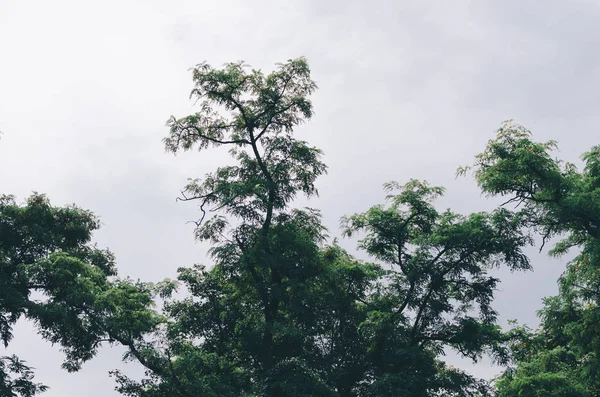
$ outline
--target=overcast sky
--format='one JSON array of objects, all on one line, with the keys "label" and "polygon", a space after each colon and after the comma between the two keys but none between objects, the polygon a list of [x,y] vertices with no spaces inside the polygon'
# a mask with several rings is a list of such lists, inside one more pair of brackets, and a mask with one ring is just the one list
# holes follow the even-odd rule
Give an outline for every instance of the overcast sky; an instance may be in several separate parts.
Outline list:
[{"label": "overcast sky", "polygon": [[[438,204],[465,213],[494,207],[492,202],[481,197],[471,178],[454,179],[456,167],[471,162],[503,120],[511,118],[532,130],[537,140],[558,139],[562,158],[573,161],[598,140],[600,93],[600,1],[470,1],[376,0],[368,1],[314,0],[280,1],[172,0],[166,1],[0,0],[0,191],[24,199],[33,191],[46,193],[55,205],[74,203],[98,213],[104,224],[95,241],[115,252],[121,274],[152,281],[174,276],[177,267],[200,262],[207,264],[206,246],[194,242],[188,221],[199,215],[194,203],[174,202],[187,177],[200,177],[222,163],[224,156],[207,152],[174,156],[164,153],[161,140],[168,131],[163,125],[170,115],[184,116],[194,111],[188,98],[191,87],[190,67],[205,60],[216,66],[239,59],[268,72],[276,62],[306,55],[320,89],[313,97],[316,113],[314,120],[298,129],[298,135],[324,150],[330,173],[319,182],[321,196],[309,205],[321,208],[332,236],[340,235],[336,226],[341,215],[365,210],[382,199],[381,185],[388,180],[424,179],[447,188],[447,194]],[[120,366],[121,349],[105,349],[77,375],[60,371],[60,351],[36,337],[29,324],[19,324],[11,349],[37,368],[37,380],[52,386],[46,396],[116,397],[106,371]],[[564,267],[564,260],[552,260],[533,251],[534,274],[500,272],[502,281],[496,304],[503,320],[515,318],[535,326],[541,297],[556,292],[556,279]],[[498,371],[486,363],[470,368],[478,376],[489,377]],[[128,372],[139,373],[137,364],[127,364]],[[353,248],[356,242],[344,241],[343,246]]]}]

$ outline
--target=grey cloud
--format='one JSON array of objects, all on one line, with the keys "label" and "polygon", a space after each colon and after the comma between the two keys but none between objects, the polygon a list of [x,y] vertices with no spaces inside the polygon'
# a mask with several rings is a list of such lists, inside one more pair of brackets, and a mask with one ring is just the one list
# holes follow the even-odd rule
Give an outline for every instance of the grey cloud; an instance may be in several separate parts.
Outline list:
[{"label": "grey cloud", "polygon": [[[600,37],[600,9],[595,1],[507,1],[495,4],[467,1],[441,2],[413,1],[237,1],[109,1],[94,3],[63,0],[51,2],[0,1],[0,128],[4,133],[0,142],[0,184],[4,193],[13,193],[24,199],[32,190],[46,192],[55,204],[74,203],[97,212],[105,223],[96,240],[116,252],[122,273],[151,280],[173,275],[178,266],[207,261],[206,246],[193,243],[190,226],[184,223],[198,215],[194,204],[173,201],[188,177],[203,176],[225,160],[224,153],[190,153],[175,157],[164,153],[160,140],[166,132],[164,122],[171,114],[183,115],[193,111],[187,97],[192,84],[188,68],[205,60],[215,65],[241,58],[257,68],[271,69],[273,63],[302,55],[307,56],[320,87],[314,98],[316,116],[297,133],[325,151],[330,173],[319,182],[321,197],[297,203],[321,208],[331,235],[337,236],[339,216],[363,210],[382,200],[381,184],[389,180],[426,179],[449,188],[439,206],[466,212],[493,208],[494,202],[483,199],[471,179],[453,177],[456,167],[470,162],[504,119],[512,118],[532,129],[538,139],[558,139],[562,156],[571,161],[597,141],[598,109],[598,41]],[[49,397],[86,393],[91,397],[117,395],[105,373],[119,364],[120,349],[106,349],[79,374],[66,374],[59,369],[60,353],[35,338],[25,323],[13,347],[37,368],[40,379],[52,386]],[[565,263],[531,252],[536,271],[528,274],[498,273],[502,280],[497,302],[503,321],[512,317],[535,325],[540,298],[555,291],[555,281]],[[486,364],[473,367],[473,374],[489,377],[497,370]],[[354,248],[354,241],[343,241],[344,246]],[[127,369],[139,374],[134,364]]]}]

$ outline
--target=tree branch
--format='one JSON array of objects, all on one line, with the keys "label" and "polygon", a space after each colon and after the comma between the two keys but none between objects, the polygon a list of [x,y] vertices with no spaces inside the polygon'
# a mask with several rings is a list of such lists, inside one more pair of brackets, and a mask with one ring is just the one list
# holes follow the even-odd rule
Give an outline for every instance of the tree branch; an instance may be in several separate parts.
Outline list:
[{"label": "tree branch", "polygon": [[[200,138],[208,140],[214,143],[221,144],[250,144],[249,140],[244,139],[230,140],[222,140],[215,138],[209,136],[203,133],[202,132],[200,127],[196,126],[192,126],[192,127],[197,133],[197,134]],[[220,128],[226,129],[224,128],[230,128],[234,126],[234,124],[224,126]]]}]

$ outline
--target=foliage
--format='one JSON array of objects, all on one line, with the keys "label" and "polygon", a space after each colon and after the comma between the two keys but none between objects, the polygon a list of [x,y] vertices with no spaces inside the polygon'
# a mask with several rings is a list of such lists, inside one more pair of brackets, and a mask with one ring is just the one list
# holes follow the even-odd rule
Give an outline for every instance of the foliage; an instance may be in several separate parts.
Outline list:
[{"label": "foliage", "polygon": [[584,167],[580,170],[573,164],[552,158],[552,150],[557,147],[554,141],[542,143],[532,141],[530,132],[523,127],[507,122],[499,130],[497,136],[477,158],[474,175],[482,190],[489,195],[507,195],[510,201],[521,206],[520,214],[528,224],[542,235],[543,244],[551,237],[563,237],[549,252],[553,255],[560,255],[575,247],[579,251],[559,280],[559,296],[544,299],[544,307],[539,312],[542,322],[539,332],[528,333],[512,346],[517,368],[511,368],[498,380],[499,396],[538,396],[541,390],[548,390],[546,395],[559,396],[596,395],[600,394],[600,342],[597,331],[600,327],[600,270],[600,147],[594,147],[582,156]]},{"label": "foliage", "polygon": [[498,280],[488,275],[489,269],[502,265],[516,271],[530,268],[522,249],[531,239],[522,230],[523,219],[507,210],[461,216],[450,211],[438,212],[432,202],[443,190],[418,181],[386,185],[390,203],[344,219],[345,234],[366,233],[360,244],[378,263],[358,261],[334,243],[328,245],[318,210],[292,208],[293,200],[301,194],[309,197],[317,193],[315,180],[327,171],[319,150],[294,137],[294,128],[312,117],[312,106],[308,96],[316,89],[306,60],[301,58],[281,64],[268,76],[239,62],[216,69],[204,63],[193,69],[194,88],[192,94],[201,111],[183,118],[172,117],[167,124],[171,132],[163,142],[172,153],[226,146],[235,161],[200,179],[190,180],[179,199],[198,202],[202,213],[195,232],[197,239],[211,242],[212,267],[179,268],[179,282],[188,296],[182,299],[166,298],[163,327],[143,339],[129,344],[131,355],[147,368],[147,377],[139,382],[114,371],[119,390],[125,395],[144,397],[213,395],[218,396],[477,396],[489,394],[489,385],[439,361],[445,347],[449,347],[476,361],[485,353],[505,361],[507,338],[495,323],[496,313],[490,305]]},{"label": "foliage", "polygon": [[[450,396],[453,387],[458,392],[469,383],[458,372],[451,376],[451,371],[440,372],[434,358],[442,353],[445,347],[454,348],[464,356],[476,361],[485,353],[489,353],[502,363],[506,355],[503,344],[507,340],[495,323],[496,313],[491,306],[494,291],[499,280],[488,275],[488,269],[504,264],[512,270],[530,269],[529,261],[521,250],[531,239],[521,232],[521,220],[508,211],[500,210],[490,214],[480,213],[462,216],[448,210],[441,213],[435,210],[432,201],[443,193],[443,189],[413,180],[403,186],[393,183],[387,185],[389,206],[374,206],[366,212],[343,219],[346,236],[362,231],[365,235],[359,246],[384,264],[387,271],[379,278],[377,292],[370,297],[374,302],[369,314],[373,320],[362,326],[372,327],[369,355],[376,375],[374,395],[408,395],[421,387],[420,395],[439,393]],[[457,383],[453,385],[436,386],[443,375]],[[399,368],[399,362],[421,363],[415,369]],[[411,372],[415,373],[413,386],[403,389],[409,382]],[[423,370],[428,367],[431,378],[423,377]],[[389,385],[379,390],[381,381]]]},{"label": "foliage", "polygon": [[[199,179],[190,179],[179,199],[198,202],[201,213],[194,237],[211,243],[212,266],[197,265],[178,269],[178,280],[154,284],[118,278],[112,254],[89,243],[100,223],[93,214],[75,207],[53,207],[43,195],[35,194],[22,206],[9,196],[0,197],[0,339],[8,347],[16,321],[23,318],[34,322],[41,336],[65,351],[64,369],[75,372],[106,342],[127,347],[125,359],[137,362],[147,370],[142,380],[131,379],[119,371],[112,371],[119,392],[128,397],[167,397],[218,396],[267,397],[492,396],[491,385],[443,362],[444,353],[450,348],[476,363],[485,354],[508,368],[495,382],[496,396],[591,396],[600,394],[600,310],[600,146],[583,155],[584,169],[553,159],[556,142],[531,142],[529,131],[508,121],[470,168],[484,194],[509,196],[507,203],[494,211],[463,215],[434,206],[444,189],[418,180],[385,183],[386,202],[340,220],[344,237],[358,238],[358,247],[369,255],[370,261],[358,260],[328,238],[318,209],[293,207],[296,197],[317,195],[316,179],[327,172],[320,150],[295,137],[294,128],[313,117],[310,95],[317,89],[305,58],[283,62],[268,76],[237,61],[217,70],[204,62],[193,69],[194,88],[191,95],[200,105],[198,113],[167,121],[170,132],[163,142],[171,153],[227,146],[234,161]],[[501,266],[516,272],[532,268],[523,249],[533,243],[531,231],[541,234],[543,244],[553,237],[563,237],[550,252],[557,256],[575,247],[581,250],[560,279],[560,295],[545,299],[540,330],[518,327],[502,332],[492,303],[499,280],[489,272]],[[0,357],[0,395],[12,397],[32,397],[47,388],[33,381],[33,370],[17,356]],[[153,307],[159,298],[163,303],[161,314]],[[505,208],[510,202],[518,205],[513,211]]]},{"label": "foliage", "polygon": [[[101,250],[90,244],[92,232],[100,226],[97,218],[91,213],[73,206],[54,208],[43,195],[33,194],[24,205],[18,205],[12,196],[0,196],[0,338],[6,348],[13,337],[13,326],[19,319],[24,318],[34,323],[40,335],[51,343],[60,345],[67,358],[62,366],[69,371],[79,370],[81,364],[94,356],[101,342],[112,332],[117,336],[123,332],[152,327],[147,318],[139,318],[140,313],[151,313],[148,308],[152,301],[150,290],[144,291],[145,285],[113,280],[116,274],[113,256],[109,251]],[[0,388],[6,396],[31,396],[47,388],[33,382],[33,371],[16,356],[0,358]],[[127,323],[134,314],[138,316],[136,326]]]},{"label": "foliage", "polygon": [[16,355],[0,357],[0,395],[8,397],[32,397],[37,394],[46,390],[46,386],[33,382],[33,371],[31,367],[27,366],[23,360],[20,360]]}]

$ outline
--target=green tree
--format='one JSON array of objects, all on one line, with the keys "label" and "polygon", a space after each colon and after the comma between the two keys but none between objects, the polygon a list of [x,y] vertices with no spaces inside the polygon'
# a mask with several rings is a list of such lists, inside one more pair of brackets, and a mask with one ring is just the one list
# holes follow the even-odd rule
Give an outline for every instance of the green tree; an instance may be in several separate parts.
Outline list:
[{"label": "green tree", "polygon": [[488,353],[502,360],[506,338],[495,323],[496,313],[490,305],[497,280],[486,273],[494,266],[505,265],[514,270],[530,268],[522,249],[531,239],[522,232],[522,219],[507,210],[464,216],[447,211],[439,213],[432,202],[443,190],[414,180],[405,185],[388,184],[390,207],[379,206],[344,220],[345,234],[367,233],[360,245],[380,264],[358,261],[334,243],[328,245],[318,210],[292,208],[293,200],[299,195],[316,195],[315,180],[326,171],[321,151],[294,137],[293,129],[313,116],[309,95],[316,89],[306,59],[300,58],[281,64],[268,76],[239,62],[216,69],[204,63],[193,69],[193,97],[200,105],[199,113],[167,121],[170,133],[164,142],[169,151],[205,150],[211,147],[227,147],[235,162],[199,179],[192,179],[182,192],[181,200],[198,202],[202,214],[194,236],[211,243],[212,267],[179,268],[178,282],[188,295],[181,300],[167,297],[173,284],[167,282],[164,321],[157,331],[129,343],[131,357],[147,367],[147,377],[139,382],[114,371],[121,393],[134,397],[198,396],[427,396],[477,396],[487,393],[488,385],[456,369],[445,366],[439,359],[445,347],[452,347],[474,360]]},{"label": "green tree", "polygon": [[432,201],[443,193],[443,189],[413,180],[403,186],[393,183],[387,184],[389,206],[374,206],[366,212],[343,219],[346,235],[365,232],[359,247],[384,264],[385,271],[379,279],[377,292],[372,295],[368,321],[361,326],[368,329],[369,349],[366,356],[376,380],[369,387],[375,390],[372,395],[471,395],[464,390],[468,383],[456,373],[453,382],[440,382],[447,371],[438,372],[436,360],[446,347],[454,348],[464,356],[476,361],[486,352],[502,362],[505,357],[504,345],[505,338],[496,322],[496,313],[491,306],[494,291],[499,280],[489,275],[488,270],[504,264],[512,270],[530,269],[529,261],[522,251],[523,247],[530,243],[530,237],[522,232],[521,219],[503,208],[490,214],[480,213],[463,216],[449,211],[437,212]]},{"label": "green tree", "polygon": [[[310,209],[290,211],[289,204],[299,193],[309,196],[317,193],[314,182],[327,169],[320,159],[321,151],[292,136],[293,127],[312,117],[312,105],[307,98],[316,88],[305,59],[298,59],[279,65],[278,70],[267,76],[256,70],[248,71],[243,62],[228,64],[222,69],[214,69],[206,64],[197,65],[193,73],[195,87],[191,94],[201,102],[199,113],[179,119],[173,117],[168,123],[171,133],[165,140],[166,147],[173,152],[194,149],[204,150],[211,146],[228,146],[236,164],[219,169],[202,180],[191,180],[182,193],[182,200],[198,200],[203,215],[196,230],[196,238],[212,242],[211,255],[215,262],[210,272],[203,268],[181,269],[179,278],[193,296],[188,300],[167,303],[166,312],[174,321],[168,325],[166,346],[153,352],[164,364],[155,368],[146,365],[152,372],[146,383],[136,384],[117,373],[122,392],[154,395],[196,395],[200,393],[224,396],[258,392],[258,388],[279,390],[277,374],[285,368],[298,368],[293,378],[286,382],[298,386],[307,396],[324,387],[301,359],[284,363],[283,359],[298,357],[307,346],[309,335],[303,330],[312,328],[315,318],[311,301],[318,297],[310,292],[322,271],[319,265],[319,243],[324,237],[318,212]],[[209,219],[204,219],[208,210],[221,212]]]},{"label": "green tree", "polygon": [[[40,335],[51,343],[59,345],[66,356],[63,367],[69,371],[77,371],[82,363],[92,358],[103,340],[110,339],[109,333],[144,331],[152,327],[152,292],[148,285],[117,280],[113,256],[109,251],[99,249],[90,243],[92,234],[99,226],[97,218],[91,213],[74,206],[62,207],[53,207],[44,195],[33,194],[24,205],[18,205],[12,196],[0,196],[0,338],[6,348],[13,337],[13,326],[19,319],[24,318],[34,323]],[[0,357],[0,395],[8,397],[30,397],[48,388],[34,382],[32,369],[16,356]],[[135,327],[130,324],[131,317],[138,317]]]},{"label": "green tree", "polygon": [[[548,239],[555,237],[562,238],[550,251],[550,255],[561,255],[574,248],[579,251],[559,280],[559,295],[544,299],[544,307],[540,310],[541,326],[537,332],[525,332],[520,340],[513,345],[514,365],[498,380],[499,396],[571,396],[600,394],[600,339],[597,331],[600,327],[600,224],[600,147],[596,146],[582,156],[584,167],[580,170],[573,164],[554,159],[552,152],[557,147],[554,141],[540,143],[532,140],[530,130],[508,121],[498,130],[497,137],[489,142],[484,152],[478,155],[474,167],[474,175],[483,192],[491,196],[508,196],[508,202],[520,205],[520,214],[528,224],[542,236],[542,248]],[[466,172],[466,167],[459,172]]]}]

